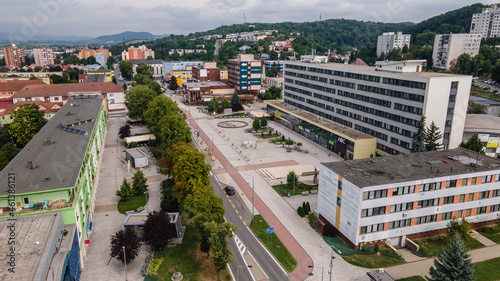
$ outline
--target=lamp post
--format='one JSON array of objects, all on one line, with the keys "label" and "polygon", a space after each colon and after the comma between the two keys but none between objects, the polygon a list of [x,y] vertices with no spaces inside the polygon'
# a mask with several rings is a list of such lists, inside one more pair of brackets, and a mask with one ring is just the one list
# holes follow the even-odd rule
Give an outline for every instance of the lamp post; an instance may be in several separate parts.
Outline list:
[{"label": "lamp post", "polygon": [[239,281],[239,268],[252,268],[252,265],[248,265],[244,266],[237,266],[237,276],[236,280]]},{"label": "lamp post", "polygon": [[474,76],[479,77],[477,76],[479,71],[483,69],[482,68],[478,68],[480,69],[476,70],[476,75]]},{"label": "lamp post", "polygon": [[148,209],[148,195],[147,191],[143,193],[146,195],[146,205],[145,203],[146,206],[147,214],[149,214]]},{"label": "lamp post", "polygon": [[115,186],[117,191],[118,191],[117,178],[116,174],[117,168],[114,168],[115,180]]},{"label": "lamp post", "polygon": [[[329,245],[330,246],[332,250],[331,255],[330,266],[329,264],[330,269],[329,273],[330,277],[329,280],[331,281],[332,279],[332,275],[333,259],[335,258],[333,254],[335,248],[335,251],[336,249],[339,254],[342,254],[340,253],[342,252],[334,247],[335,246]],[[325,246],[320,246],[320,248],[322,248]]]},{"label": "lamp post", "polygon": [[129,279],[127,277],[128,273],[127,275],[127,270],[126,259],[125,246],[122,246],[122,248],[124,256],[124,261],[126,273],[126,281]]},{"label": "lamp post", "polygon": [[252,177],[252,221],[254,221],[254,194],[255,193],[254,190],[254,176],[247,174],[248,176]]},{"label": "lamp post", "polygon": [[[321,281],[323,281],[324,269],[324,267],[318,267],[316,268],[321,268],[322,272],[321,279]],[[307,266],[310,268],[314,268],[314,266],[312,265]],[[311,276],[314,274],[312,272],[308,274]]]},{"label": "lamp post", "polygon": [[10,137],[12,142],[12,145],[15,146],[13,139],[13,137]]}]

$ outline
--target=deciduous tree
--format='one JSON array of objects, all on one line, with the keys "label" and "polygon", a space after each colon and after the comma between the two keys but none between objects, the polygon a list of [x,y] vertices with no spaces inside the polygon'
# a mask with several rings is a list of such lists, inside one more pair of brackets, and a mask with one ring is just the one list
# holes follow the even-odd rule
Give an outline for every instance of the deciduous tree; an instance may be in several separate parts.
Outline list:
[{"label": "deciduous tree", "polygon": [[289,187],[293,187],[293,186],[297,187],[299,178],[294,171],[292,171],[288,173],[287,178],[287,184]]},{"label": "deciduous tree", "polygon": [[131,136],[131,128],[129,124],[123,125],[125,126],[120,127],[119,132],[119,138],[122,139],[126,138]]},{"label": "deciduous tree", "polygon": [[218,280],[221,281],[221,271],[225,268],[228,263],[232,262],[232,253],[229,249],[227,239],[229,238],[233,238],[233,233],[239,228],[231,223],[222,223],[218,224],[213,221],[206,224],[210,233],[209,242],[212,253],[211,258],[214,262],[215,267],[218,273]]},{"label": "deciduous tree", "polygon": [[137,85],[139,86],[134,87],[131,91],[126,94],[126,99],[125,104],[129,111],[128,116],[133,119],[143,118],[143,114],[147,107],[150,102],[157,96],[155,92],[146,86],[142,85]]},{"label": "deciduous tree", "polygon": [[132,62],[128,61],[121,61],[119,64],[119,69],[123,78],[130,81],[132,80],[133,72],[133,66]]},{"label": "deciduous tree", "polygon": [[209,172],[211,168],[206,162],[203,154],[193,149],[189,149],[179,156],[171,171],[171,174],[175,182],[174,189],[178,191],[179,195],[179,201],[182,202],[186,199],[187,195],[194,193],[194,187],[193,183],[196,183],[196,186],[208,186],[210,182],[209,176]]},{"label": "deciduous tree", "polygon": [[143,113],[144,120],[152,132],[158,137],[160,134],[162,128],[160,122],[165,116],[171,116],[179,112],[179,108],[176,103],[167,97],[162,95],[156,97],[148,103],[147,108]]},{"label": "deciduous tree", "polygon": [[164,156],[159,160],[159,162],[162,166],[165,174],[169,176],[173,176],[172,172],[173,166],[177,163],[179,159],[186,151],[190,150],[196,152],[196,150],[189,144],[185,142],[178,142],[174,144],[170,147],[171,148],[166,149]]},{"label": "deciduous tree", "polygon": [[44,118],[44,112],[39,110],[39,106],[36,104],[26,104],[21,106],[15,111],[11,112],[11,116],[13,117],[13,121],[9,128],[9,134],[15,139],[16,143],[22,147],[26,145],[38,132],[48,121]]},{"label": "deciduous tree", "polygon": [[159,133],[159,139],[161,140],[162,146],[165,149],[180,141],[188,143],[192,142],[191,132],[189,127],[185,121],[185,117],[178,114],[168,116],[164,116],[160,121],[158,126],[162,129]]},{"label": "deciduous tree", "polygon": [[110,256],[117,259],[122,263],[124,263],[124,251],[126,258],[126,263],[128,263],[135,259],[139,254],[141,246],[141,242],[136,232],[133,228],[126,228],[118,231],[111,238],[111,249]]},{"label": "deciduous tree", "polygon": [[227,98],[223,98],[221,102],[221,106],[224,108],[231,108],[231,104]]},{"label": "deciduous tree", "polygon": [[167,245],[170,240],[173,236],[173,226],[170,222],[171,220],[169,216],[165,211],[161,210],[162,211],[154,211],[149,213],[144,225],[144,233],[142,237],[142,240],[153,249],[160,250]]}]

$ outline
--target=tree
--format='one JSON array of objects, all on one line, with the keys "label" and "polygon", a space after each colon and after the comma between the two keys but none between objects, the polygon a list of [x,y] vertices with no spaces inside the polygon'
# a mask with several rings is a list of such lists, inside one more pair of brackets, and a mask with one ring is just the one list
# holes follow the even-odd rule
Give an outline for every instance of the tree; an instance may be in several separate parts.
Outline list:
[{"label": "tree", "polygon": [[465,148],[470,150],[478,152],[484,154],[483,145],[481,141],[478,136],[478,134],[474,134],[469,138],[467,142],[463,143],[465,142],[460,143],[459,147]]},{"label": "tree", "polygon": [[52,84],[63,84],[72,83],[73,81],[63,76],[58,75],[54,74],[50,75],[50,77]]},{"label": "tree", "polygon": [[160,84],[155,81],[154,81],[150,79],[146,79],[145,83],[146,83],[145,85],[149,87],[151,90],[155,91],[157,95],[161,95],[162,91]]},{"label": "tree", "polygon": [[116,62],[115,58],[113,56],[109,56],[107,60],[106,65],[108,69],[112,69],[113,64]]},{"label": "tree", "polygon": [[120,201],[128,201],[134,194],[133,189],[132,191],[131,185],[127,182],[125,178],[124,178],[119,190],[116,191],[116,195],[120,197]]},{"label": "tree", "polygon": [[133,72],[133,66],[132,62],[128,61],[121,61],[119,64],[119,69],[123,78],[127,80],[132,80]]},{"label": "tree", "polygon": [[172,91],[177,91],[179,87],[176,77],[172,75],[169,83],[169,89]]},{"label": "tree", "polygon": [[412,142],[411,153],[422,152],[426,151],[425,144],[426,133],[425,124],[425,118],[422,114],[422,116],[420,120],[417,125],[417,132],[414,134]]},{"label": "tree", "polygon": [[214,220],[214,215],[207,213],[198,213],[190,219],[190,223],[194,228],[194,232],[195,237],[200,243],[200,250],[207,254],[207,258],[211,257],[210,256],[210,248],[209,239],[211,234],[208,227],[208,223]]},{"label": "tree", "polygon": [[266,117],[262,117],[260,120],[261,126],[265,128],[268,124],[267,119]]},{"label": "tree", "polygon": [[231,104],[227,98],[223,98],[221,102],[222,109],[223,108],[231,108]]},{"label": "tree", "polygon": [[126,93],[126,98],[125,105],[129,111],[127,115],[133,119],[143,118],[143,114],[147,107],[150,101],[154,99],[157,95],[154,91],[143,85],[139,85],[134,87],[130,92]]},{"label": "tree", "polygon": [[140,195],[145,193],[148,189],[147,180],[144,174],[141,170],[139,170],[133,175],[132,180],[132,191],[133,189],[135,195]]},{"label": "tree", "polygon": [[430,267],[429,273],[430,277],[425,277],[430,281],[473,281],[477,279],[474,276],[474,265],[471,260],[468,250],[459,236],[455,235],[451,240],[448,246],[438,253],[433,266]]},{"label": "tree", "polygon": [[0,171],[19,153],[20,149],[16,147],[12,144],[10,140],[7,142],[1,147],[0,152]]},{"label": "tree", "polygon": [[443,136],[439,129],[434,122],[435,121],[432,121],[430,127],[426,129],[425,134],[425,150],[428,151],[435,151],[439,149],[440,148],[440,144],[438,142],[442,137]]},{"label": "tree", "polygon": [[38,80],[38,78],[36,76],[32,75],[31,75],[29,79],[30,80]]},{"label": "tree", "polygon": [[122,263],[124,263],[124,252],[125,250],[126,263],[128,263],[135,259],[139,254],[141,246],[141,242],[136,232],[133,228],[126,228],[118,231],[111,238],[111,249],[110,256],[117,259]]},{"label": "tree", "polygon": [[143,230],[145,231],[142,237],[143,242],[148,245],[153,249],[157,250],[161,250],[170,240],[173,236],[173,224],[170,223],[171,220],[169,216],[165,211],[161,210],[162,211],[154,211],[148,214],[147,220],[145,222]]},{"label": "tree", "polygon": [[156,97],[148,103],[147,108],[143,113],[143,119],[146,123],[155,136],[159,136],[161,132],[162,128],[160,122],[165,116],[172,116],[180,111],[179,108],[175,102],[166,96],[161,95]]},{"label": "tree", "polygon": [[235,106],[235,104],[239,104],[240,102],[238,93],[235,91],[233,94],[231,101],[231,106]]},{"label": "tree", "polygon": [[177,159],[170,172],[175,183],[174,188],[178,193],[179,202],[183,202],[189,194],[194,194],[195,188],[199,187],[202,188],[210,184],[209,172],[211,168],[205,161],[204,155],[193,148],[189,149],[186,149]]},{"label": "tree", "polygon": [[185,116],[178,114],[169,116],[165,116],[160,120],[159,125],[161,129],[158,136],[162,144],[163,148],[168,148],[174,144],[180,141],[188,143],[192,142],[191,131],[185,120]]},{"label": "tree", "polygon": [[244,108],[241,103],[237,103],[233,105],[232,106],[232,110],[233,112],[244,111]]},{"label": "tree", "polygon": [[469,232],[472,226],[465,218],[457,219],[458,218],[453,218],[452,220],[448,222],[447,226],[448,230],[448,234],[452,237],[455,236],[459,236],[463,241],[469,240],[470,237]]},{"label": "tree", "polygon": [[137,75],[142,75],[146,78],[153,79],[153,68],[149,65],[143,62],[142,62],[137,65],[136,70]]},{"label": "tree", "polygon": [[219,223],[224,221],[224,212],[223,203],[222,199],[216,196],[211,187],[202,183],[203,179],[199,178],[196,182],[192,181],[188,182],[193,186],[191,188],[193,189],[192,193],[187,195],[184,201],[184,207],[187,212],[192,216],[197,214],[204,213],[209,213],[213,215],[215,221]]},{"label": "tree", "polygon": [[213,112],[214,111],[219,107],[219,103],[217,99],[214,97],[208,102],[208,106],[207,109],[209,112]]},{"label": "tree", "polygon": [[289,187],[293,187],[293,186],[297,187],[299,178],[294,171],[292,171],[288,173],[287,178],[287,184]]},{"label": "tree", "polygon": [[282,92],[281,88],[279,88],[275,86],[271,86],[268,90],[272,97],[272,99],[280,99],[282,96]]},{"label": "tree", "polygon": [[261,129],[261,123],[259,118],[255,118],[253,122],[253,125],[252,126],[255,131],[257,131]]},{"label": "tree", "polygon": [[39,110],[39,106],[36,104],[26,104],[21,106],[15,111],[11,112],[11,116],[13,117],[13,121],[9,128],[9,134],[15,139],[17,144],[23,147],[30,141],[47,122],[47,121],[44,117],[44,112]]},{"label": "tree", "polygon": [[162,200],[160,204],[161,209],[166,212],[177,212],[179,207],[179,205],[176,197],[173,195],[171,186],[163,186],[162,189],[162,196],[163,194]]},{"label": "tree", "polygon": [[122,139],[126,138],[131,136],[131,128],[129,124],[123,125],[125,126],[120,127],[119,132],[119,138]]},{"label": "tree", "polygon": [[221,271],[226,268],[226,265],[232,261],[232,253],[229,249],[227,239],[229,238],[233,238],[233,233],[239,228],[233,224],[227,222],[219,224],[213,221],[207,223],[207,228],[210,233],[209,242],[212,253],[211,259],[214,261],[215,268],[218,273],[218,280],[221,281]]},{"label": "tree", "polygon": [[487,107],[484,105],[471,101],[469,101],[468,105],[467,114],[486,114]]}]

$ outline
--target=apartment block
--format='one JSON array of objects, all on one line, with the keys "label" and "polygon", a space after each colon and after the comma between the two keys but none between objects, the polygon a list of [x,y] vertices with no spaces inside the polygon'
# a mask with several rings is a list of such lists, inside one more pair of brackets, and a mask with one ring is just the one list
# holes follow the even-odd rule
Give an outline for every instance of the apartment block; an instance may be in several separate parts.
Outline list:
[{"label": "apartment block", "polygon": [[409,34],[402,34],[402,32],[388,32],[378,36],[377,45],[377,56],[384,54],[388,54],[391,50],[399,48],[403,50],[404,46],[410,47],[410,43],[411,35]]},{"label": "apartment block", "polygon": [[239,94],[256,96],[259,92],[261,88],[262,72],[262,62],[254,59],[254,54],[238,54],[237,58],[228,60],[228,80],[229,84],[233,85],[238,93]]},{"label": "apartment block", "polygon": [[25,62],[25,56],[23,48],[19,48],[14,44],[13,43],[11,48],[3,48],[4,55],[6,66],[15,66],[16,68],[20,68],[21,64],[21,63]]},{"label": "apartment block", "polygon": [[[383,61],[377,62],[375,67],[334,63],[313,63],[293,61],[285,61],[284,86],[284,103],[315,115],[323,120],[330,121],[372,136],[377,138],[377,155],[394,155],[410,152],[413,135],[416,131],[416,126],[422,115],[426,117],[427,124],[434,122],[443,134],[443,138],[439,141],[444,149],[455,148],[461,143],[472,77],[463,75],[456,75],[421,71],[425,60],[415,60],[397,62]],[[298,132],[298,124],[293,124],[292,129]],[[329,144],[325,144],[325,148],[332,149]]]},{"label": "apartment block", "polygon": [[452,218],[464,218],[477,226],[492,224],[497,220],[500,213],[500,160],[461,148],[444,151],[436,151],[401,155],[389,158],[377,158],[325,163],[320,166],[318,210],[322,221],[333,226],[342,238],[354,248],[358,248],[363,244],[370,244],[387,241],[394,246],[398,245],[405,246],[406,238],[413,239],[446,233],[448,224]]},{"label": "apartment block", "polygon": [[45,48],[37,48],[33,49],[33,53],[35,62],[35,64],[43,68],[54,64],[54,56],[52,50],[52,49],[44,47]]},{"label": "apartment block", "polygon": [[136,49],[134,46],[129,46],[128,50],[124,50],[122,53],[122,60],[131,60],[148,59],[150,58],[154,60],[154,53],[155,52],[150,49],[149,49],[144,45],[137,47]]},{"label": "apartment block", "polygon": [[479,52],[481,41],[481,34],[437,34],[435,37],[433,52],[433,67],[437,69],[445,70],[449,69],[451,62],[456,59],[463,54],[468,54],[473,57],[479,54]]},{"label": "apartment block", "polygon": [[497,5],[493,5],[489,8],[483,9],[481,13],[476,13],[472,16],[470,32],[472,34],[480,34],[482,38],[496,37],[500,36],[500,8],[497,7]]},{"label": "apartment block", "polygon": [[192,78],[196,81],[201,82],[216,81],[221,81],[220,68],[217,67],[216,62],[204,62],[202,67],[194,66],[192,68]]}]

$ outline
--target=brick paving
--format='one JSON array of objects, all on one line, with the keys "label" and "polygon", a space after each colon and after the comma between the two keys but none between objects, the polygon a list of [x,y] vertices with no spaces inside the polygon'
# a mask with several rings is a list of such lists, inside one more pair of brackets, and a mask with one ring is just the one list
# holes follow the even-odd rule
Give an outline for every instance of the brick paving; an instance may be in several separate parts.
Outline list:
[{"label": "brick paving", "polygon": [[263,163],[259,164],[254,164],[239,166],[235,167],[237,171],[247,171],[260,169],[265,168],[281,167],[286,166],[299,165],[298,161],[292,160],[287,160],[283,161],[280,161]]}]

